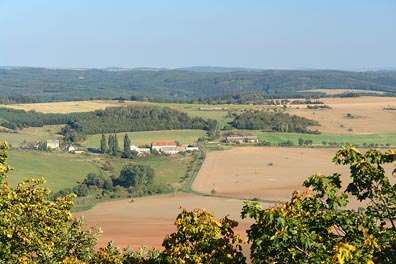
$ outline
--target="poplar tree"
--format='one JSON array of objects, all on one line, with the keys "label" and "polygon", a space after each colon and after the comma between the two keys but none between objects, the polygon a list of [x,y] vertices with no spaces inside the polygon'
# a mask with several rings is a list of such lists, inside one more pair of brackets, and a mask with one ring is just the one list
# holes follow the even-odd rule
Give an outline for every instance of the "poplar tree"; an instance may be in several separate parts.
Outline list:
[{"label": "poplar tree", "polygon": [[103,152],[103,154],[107,152],[108,150],[108,145],[105,134],[102,131],[102,136],[100,144],[100,149],[102,154]]},{"label": "poplar tree", "polygon": [[118,140],[117,135],[118,134],[114,133],[114,142],[113,146],[112,153],[113,156],[117,156],[118,152]]},{"label": "poplar tree", "polygon": [[123,157],[130,158],[131,156],[131,142],[129,138],[127,132],[124,137],[124,146]]},{"label": "poplar tree", "polygon": [[110,152],[113,156],[114,150],[114,137],[111,133],[108,138],[108,146],[109,154]]}]

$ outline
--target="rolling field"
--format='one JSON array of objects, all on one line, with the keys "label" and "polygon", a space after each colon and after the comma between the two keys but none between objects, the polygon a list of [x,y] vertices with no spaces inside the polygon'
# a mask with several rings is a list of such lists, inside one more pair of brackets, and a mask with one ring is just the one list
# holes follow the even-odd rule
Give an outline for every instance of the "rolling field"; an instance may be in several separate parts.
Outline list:
[{"label": "rolling field", "polygon": [[16,169],[9,173],[8,181],[14,186],[19,182],[26,178],[39,178],[43,177],[47,180],[46,187],[49,187],[53,193],[65,188],[71,188],[77,185],[77,182],[83,180],[89,172],[100,172],[100,168],[85,159],[81,159],[78,155],[48,153],[37,151],[16,151],[14,150],[9,152],[9,164]]},{"label": "rolling field", "polygon": [[[324,134],[376,134],[386,132],[396,132],[396,110],[384,110],[384,108],[396,108],[396,97],[358,97],[356,98],[322,98],[319,99],[332,108],[330,109],[308,109],[303,105],[293,105],[288,110],[289,113],[320,121],[318,122],[322,125],[318,127],[313,127],[313,129],[317,129]],[[346,118],[347,113],[351,114],[352,118]]]},{"label": "rolling field", "polygon": [[[192,154],[183,156],[179,155],[156,157],[137,161],[108,157],[101,155],[75,155],[58,152],[25,151],[11,150],[9,153],[9,165],[15,168],[9,175],[8,180],[12,186],[16,186],[16,184],[27,178],[39,178],[43,177],[47,180],[46,187],[49,187],[54,193],[62,189],[74,187],[86,177],[88,173],[92,172],[118,176],[124,165],[131,164],[141,164],[151,166],[155,171],[154,183],[168,183],[174,186],[180,186],[180,178],[184,176],[189,165],[193,158]],[[105,162],[109,162],[114,169],[110,172],[101,170],[101,168]]]},{"label": "rolling field", "polygon": [[[256,134],[260,140],[268,141],[276,145],[278,143],[290,140],[296,145],[298,145],[298,139],[302,138],[305,140],[313,140],[313,146],[320,147],[328,145],[329,142],[341,143],[341,145],[348,145],[352,144],[362,146],[365,142],[367,145],[372,144],[377,144],[383,147],[385,146],[396,147],[396,131],[394,132],[387,132],[371,134],[317,134],[309,134],[287,133],[266,133],[260,132],[256,133]],[[326,144],[322,145],[324,141]]]},{"label": "rolling field", "polygon": [[26,128],[16,133],[10,133],[0,132],[0,140],[6,140],[9,144],[14,145],[18,145],[25,141],[33,143],[35,142],[44,141],[48,139],[59,139],[63,137],[57,134],[60,130],[63,125],[51,125],[53,126],[35,127]]}]

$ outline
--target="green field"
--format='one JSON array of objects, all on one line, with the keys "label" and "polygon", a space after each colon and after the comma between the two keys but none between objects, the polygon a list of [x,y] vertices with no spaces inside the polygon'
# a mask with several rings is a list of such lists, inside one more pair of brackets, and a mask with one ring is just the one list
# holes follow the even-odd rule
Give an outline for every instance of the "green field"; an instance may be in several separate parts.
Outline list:
[{"label": "green field", "polygon": [[114,167],[114,174],[118,176],[123,166],[130,164],[138,164],[151,166],[154,169],[155,173],[154,183],[158,183],[175,184],[179,182],[180,178],[184,176],[187,170],[188,165],[190,161],[192,161],[193,157],[190,153],[184,156],[182,155],[160,156],[152,156],[144,159],[136,160],[115,159],[111,159],[111,163]]},{"label": "green field", "polygon": [[290,140],[296,145],[298,144],[298,139],[302,138],[305,140],[312,140],[314,145],[323,145],[322,142],[326,142],[327,144],[330,142],[334,142],[345,145],[348,144],[353,144],[362,146],[365,142],[367,145],[372,144],[376,144],[383,145],[390,144],[390,146],[395,147],[396,145],[396,132],[392,132],[373,134],[313,134],[306,134],[284,133],[271,133],[257,132],[253,134],[256,134],[259,138],[259,139],[264,141],[268,141],[274,144]]},{"label": "green field", "polygon": [[17,183],[27,178],[39,178],[44,177],[47,181],[46,187],[49,187],[54,192],[77,185],[77,182],[83,180],[89,172],[101,172],[99,167],[78,155],[73,155],[64,153],[49,153],[37,151],[21,151],[11,150],[9,153],[9,164],[16,169],[9,173],[8,180],[12,186],[16,186]]},{"label": "green field", "polygon": [[10,145],[14,146],[18,145],[25,141],[32,143],[49,139],[61,138],[61,136],[57,134],[60,130],[63,125],[51,125],[53,126],[35,127],[26,128],[16,133],[12,133],[0,132],[0,140],[6,140]]},{"label": "green field", "polygon": [[[9,164],[16,169],[9,173],[8,180],[12,186],[16,186],[16,184],[27,178],[39,178],[43,177],[47,180],[46,187],[49,187],[54,193],[65,188],[71,188],[75,186],[84,179],[90,172],[118,175],[124,165],[128,164],[139,164],[150,165],[155,171],[155,183],[163,183],[176,184],[185,174],[189,163],[193,158],[192,154],[167,156],[153,156],[145,159],[131,160],[110,157],[103,155],[74,155],[65,153],[53,152],[48,153],[39,151],[23,151],[11,150],[9,153]],[[101,167],[107,161],[114,167],[114,171],[110,172],[102,171]]]},{"label": "green field", "polygon": [[[169,140],[174,140],[179,142],[182,144],[192,144],[196,143],[197,139],[206,135],[206,131],[200,130],[170,130],[165,131],[155,131],[133,132],[129,132],[127,133],[132,145],[150,145],[152,141]],[[98,148],[100,147],[100,143],[101,135],[92,135],[87,137],[87,140],[86,140],[80,144],[85,147]],[[120,148],[122,148],[123,140],[125,133],[118,133],[117,135]]]}]

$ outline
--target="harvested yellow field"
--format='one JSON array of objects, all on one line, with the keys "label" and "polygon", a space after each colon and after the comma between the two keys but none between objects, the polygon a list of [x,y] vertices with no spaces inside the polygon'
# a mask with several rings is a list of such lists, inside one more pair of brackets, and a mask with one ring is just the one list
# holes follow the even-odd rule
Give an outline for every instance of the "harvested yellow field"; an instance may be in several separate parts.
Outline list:
[{"label": "harvested yellow field", "polygon": [[104,109],[107,107],[125,106],[131,104],[136,104],[139,102],[131,102],[131,101],[120,103],[118,101],[110,100],[93,100],[91,101],[82,101],[60,102],[47,103],[27,104],[19,104],[5,105],[1,105],[2,107],[6,107],[28,111],[33,110],[44,113],[65,113],[82,112],[86,112]]},{"label": "harvested yellow field", "polygon": [[[319,127],[312,127],[323,133],[356,134],[365,134],[385,132],[391,132],[396,130],[396,110],[384,110],[384,108],[396,108],[396,97],[358,97],[356,98],[321,98],[320,100],[332,108],[330,109],[307,109],[306,105],[291,105],[289,113],[316,120],[322,125]],[[351,116],[351,118],[347,118],[348,112]]]}]

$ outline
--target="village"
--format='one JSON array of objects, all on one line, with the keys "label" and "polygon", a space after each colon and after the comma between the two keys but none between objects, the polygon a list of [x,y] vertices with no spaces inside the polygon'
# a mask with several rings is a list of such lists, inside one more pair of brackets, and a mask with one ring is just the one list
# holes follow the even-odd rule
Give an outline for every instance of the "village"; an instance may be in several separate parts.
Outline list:
[{"label": "village", "polygon": [[[134,145],[130,145],[130,151],[136,153],[138,157],[139,157],[151,154],[157,154],[172,155],[185,152],[190,152],[199,151],[199,147],[188,144],[181,145],[177,141],[173,140],[164,140],[160,141],[155,141],[151,142],[150,147],[142,147]],[[257,136],[241,135],[237,136],[233,135],[234,136],[227,136],[220,140],[221,143],[234,144],[251,143],[255,143],[259,142],[258,138]],[[60,140],[56,139],[50,139],[43,142],[36,142],[33,147],[38,150],[57,150],[62,149]],[[63,149],[69,153],[74,154],[80,154],[85,152],[85,150],[71,144],[67,144]],[[95,148],[94,150],[88,149],[89,152],[99,152]]]}]

